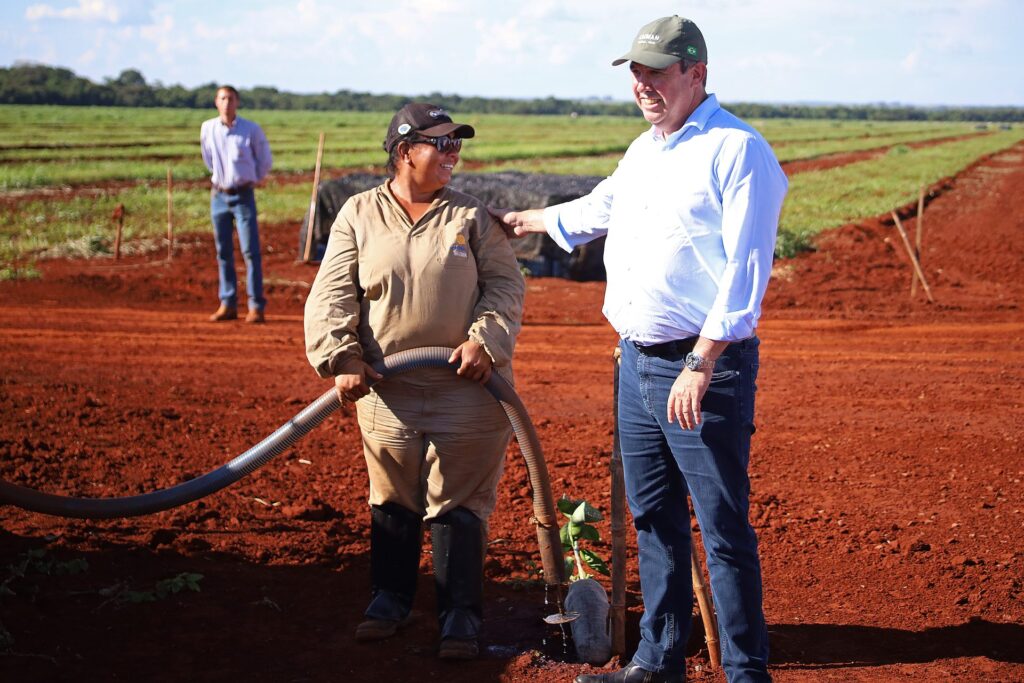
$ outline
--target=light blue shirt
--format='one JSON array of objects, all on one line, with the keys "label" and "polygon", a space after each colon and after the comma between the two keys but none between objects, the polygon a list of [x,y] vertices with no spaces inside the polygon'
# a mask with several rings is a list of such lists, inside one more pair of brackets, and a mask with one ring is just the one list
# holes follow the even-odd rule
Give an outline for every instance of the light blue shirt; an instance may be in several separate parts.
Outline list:
[{"label": "light blue shirt", "polygon": [[272,167],[272,156],[267,138],[258,124],[236,116],[232,126],[227,126],[218,117],[205,121],[201,128],[200,141],[203,160],[212,174],[211,182],[215,187],[228,189],[254,185],[263,179]]},{"label": "light blue shirt", "polygon": [[652,129],[633,141],[612,175],[601,182],[588,196],[544,209],[544,222],[548,233],[565,251],[606,234],[604,254],[607,284],[603,313],[622,338],[647,345],[700,335],[714,340],[735,341],[753,336],[772,266],[778,220],[788,181],[766,140],[756,131],[720,106],[715,95],[709,95],[678,131],[663,138]]}]

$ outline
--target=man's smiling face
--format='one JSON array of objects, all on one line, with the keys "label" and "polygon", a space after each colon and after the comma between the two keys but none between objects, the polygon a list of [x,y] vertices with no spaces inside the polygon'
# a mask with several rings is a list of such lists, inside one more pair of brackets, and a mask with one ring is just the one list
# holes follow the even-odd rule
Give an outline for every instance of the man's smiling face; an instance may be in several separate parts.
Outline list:
[{"label": "man's smiling face", "polygon": [[654,69],[634,61],[629,64],[633,80],[632,87],[635,100],[645,119],[655,127],[664,136],[680,129],[694,109],[698,106],[705,96],[702,80],[701,64],[696,64],[683,71],[681,61],[662,69]]}]

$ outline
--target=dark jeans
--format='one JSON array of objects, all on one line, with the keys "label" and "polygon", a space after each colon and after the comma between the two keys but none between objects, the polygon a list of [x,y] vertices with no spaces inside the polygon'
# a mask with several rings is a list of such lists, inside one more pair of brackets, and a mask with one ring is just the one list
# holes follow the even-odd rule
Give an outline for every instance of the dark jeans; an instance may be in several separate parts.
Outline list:
[{"label": "dark jeans", "polygon": [[707,553],[714,602],[718,616],[723,665],[729,682],[771,680],[767,672],[768,640],[762,609],[761,573],[756,536],[748,521],[749,496],[748,461],[753,422],[755,382],[758,365],[758,339],[732,343],[717,361],[710,386],[702,402],[702,424],[690,432],[667,420],[667,401],[672,384],[683,369],[684,352],[668,351],[656,356],[642,354],[632,343],[623,341],[619,394],[619,430],[627,495],[637,533],[640,578],[645,610],[640,623],[641,642],[632,661],[645,669],[673,674],[685,671],[685,649],[690,630],[693,599],[690,566],[691,541],[687,494],[691,496]]},{"label": "dark jeans", "polygon": [[211,217],[214,230],[219,274],[219,298],[222,304],[233,308],[237,306],[237,286],[232,235],[237,228],[240,248],[246,265],[246,284],[249,309],[262,311],[265,307],[260,244],[254,191],[250,189],[240,189],[236,195],[217,191],[211,192]]}]

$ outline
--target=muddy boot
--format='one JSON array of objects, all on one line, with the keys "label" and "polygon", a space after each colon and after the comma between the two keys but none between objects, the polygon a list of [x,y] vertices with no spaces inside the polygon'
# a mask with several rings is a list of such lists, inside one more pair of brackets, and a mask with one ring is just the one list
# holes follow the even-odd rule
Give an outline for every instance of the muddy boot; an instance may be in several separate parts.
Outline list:
[{"label": "muddy boot", "polygon": [[415,594],[422,541],[422,525],[420,515],[394,503],[387,503],[381,506],[371,506],[371,577],[373,598],[365,612],[366,619],[358,625],[355,636],[358,641],[380,640],[392,636],[408,619]]},{"label": "muddy boot", "polygon": [[484,545],[481,520],[467,509],[459,507],[433,520],[431,526],[434,572],[441,640],[439,655],[442,659],[472,659],[478,655],[478,636],[482,622],[483,555]]}]

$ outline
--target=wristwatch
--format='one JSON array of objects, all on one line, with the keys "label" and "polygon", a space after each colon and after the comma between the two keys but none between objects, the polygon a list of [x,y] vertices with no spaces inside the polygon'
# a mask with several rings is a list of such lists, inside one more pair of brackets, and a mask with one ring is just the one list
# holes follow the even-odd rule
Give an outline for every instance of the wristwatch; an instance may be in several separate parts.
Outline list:
[{"label": "wristwatch", "polygon": [[705,359],[693,352],[691,352],[686,355],[684,363],[686,368],[692,371],[698,371],[714,368],[714,361]]}]

